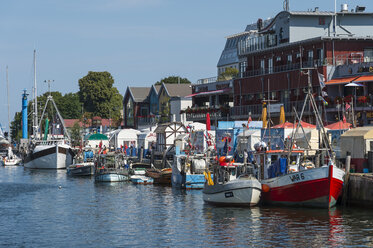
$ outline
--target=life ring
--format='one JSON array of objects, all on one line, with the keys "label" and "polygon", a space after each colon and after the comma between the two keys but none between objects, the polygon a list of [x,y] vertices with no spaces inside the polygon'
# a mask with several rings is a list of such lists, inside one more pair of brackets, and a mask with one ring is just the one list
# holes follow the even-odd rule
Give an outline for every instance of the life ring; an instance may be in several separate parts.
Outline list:
[{"label": "life ring", "polygon": [[243,158],[243,154],[239,154],[239,158]]}]

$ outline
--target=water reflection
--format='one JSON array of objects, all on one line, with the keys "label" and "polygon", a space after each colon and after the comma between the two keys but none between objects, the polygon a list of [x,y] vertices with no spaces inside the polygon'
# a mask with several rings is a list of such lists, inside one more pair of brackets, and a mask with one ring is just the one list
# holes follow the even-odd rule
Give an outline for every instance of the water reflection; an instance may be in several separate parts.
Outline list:
[{"label": "water reflection", "polygon": [[114,247],[132,246],[143,247],[218,247],[232,246],[237,247],[282,247],[373,246],[373,214],[372,210],[351,208],[327,210],[267,207],[243,208],[223,208],[204,204],[201,190],[189,191],[154,185],[134,185],[128,182],[108,183],[95,183],[93,177],[83,178],[67,177],[66,171],[40,170],[31,170],[20,167],[9,169],[0,167],[0,203],[2,210],[0,217],[0,246],[35,246],[80,247],[84,246],[101,247],[105,246]]}]

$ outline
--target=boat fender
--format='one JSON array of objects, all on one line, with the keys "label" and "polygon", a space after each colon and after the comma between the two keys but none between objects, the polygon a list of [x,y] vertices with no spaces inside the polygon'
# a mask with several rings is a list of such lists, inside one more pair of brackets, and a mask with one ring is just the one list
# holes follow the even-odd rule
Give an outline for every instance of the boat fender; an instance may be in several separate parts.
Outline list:
[{"label": "boat fender", "polygon": [[247,167],[246,166],[242,166],[241,169],[241,174],[246,174],[247,172]]},{"label": "boat fender", "polygon": [[262,184],[262,191],[265,192],[269,192],[270,191],[270,187],[266,184]]}]

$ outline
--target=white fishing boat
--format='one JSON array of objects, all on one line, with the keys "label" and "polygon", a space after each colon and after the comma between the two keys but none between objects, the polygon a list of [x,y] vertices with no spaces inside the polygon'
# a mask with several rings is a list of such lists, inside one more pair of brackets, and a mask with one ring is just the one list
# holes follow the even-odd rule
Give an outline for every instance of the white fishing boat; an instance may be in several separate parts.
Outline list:
[{"label": "white fishing boat", "polygon": [[[39,123],[37,113],[38,113],[37,102],[36,65],[35,57],[36,55],[34,50],[34,101],[33,137],[30,143],[29,149],[24,159],[24,168],[41,169],[64,169],[73,162],[73,158],[74,154],[71,149],[70,144],[70,137],[64,125],[64,122],[61,116],[50,92],[50,84],[52,81],[48,80],[49,94]],[[61,125],[64,133],[61,135],[49,135],[49,120],[45,119],[45,131],[44,138],[42,138],[39,129],[40,128],[49,102],[52,103],[58,117],[59,122],[57,126]]]},{"label": "white fishing boat", "polygon": [[206,181],[203,191],[203,200],[207,203],[215,205],[236,206],[254,206],[259,203],[261,195],[261,184],[252,172],[253,168],[243,164],[228,163],[224,165],[217,165],[214,170],[215,172],[213,176],[214,180],[212,180],[210,173],[205,173]]},{"label": "white fishing boat", "polygon": [[147,169],[150,169],[151,165],[146,163],[133,163],[132,165],[131,163],[130,180],[131,182],[135,184],[153,184],[154,180],[154,179],[145,175]]}]

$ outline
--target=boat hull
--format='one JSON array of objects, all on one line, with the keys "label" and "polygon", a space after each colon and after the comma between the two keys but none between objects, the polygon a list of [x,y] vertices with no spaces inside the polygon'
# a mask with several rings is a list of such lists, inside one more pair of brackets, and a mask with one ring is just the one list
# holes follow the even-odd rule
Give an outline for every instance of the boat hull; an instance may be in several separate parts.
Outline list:
[{"label": "boat hull", "polygon": [[95,174],[95,168],[94,163],[85,163],[85,164],[70,166],[67,169],[67,174],[71,176],[90,176]]},{"label": "boat hull", "polygon": [[33,152],[31,154],[27,155],[24,161],[24,167],[34,169],[65,169],[68,165],[72,164],[73,156],[70,151],[69,146],[65,145],[43,145]]},{"label": "boat hull", "polygon": [[334,166],[326,166],[323,167],[307,170],[261,181],[263,190],[262,194],[263,196],[263,203],[275,205],[298,206],[328,208],[334,207],[342,191],[344,171]]},{"label": "boat hull", "polygon": [[141,176],[133,175],[135,176],[131,176],[130,181],[135,184],[141,184],[145,185],[149,184],[153,184],[154,180],[153,178],[145,176]]},{"label": "boat hull", "polygon": [[151,169],[146,171],[145,175],[154,179],[154,184],[158,184],[171,185],[171,181],[172,171],[171,169],[161,170],[155,170]]},{"label": "boat hull", "polygon": [[119,182],[126,181],[128,180],[128,176],[120,174],[114,173],[108,173],[106,174],[99,174],[95,175],[95,181],[98,182]]},{"label": "boat hull", "polygon": [[218,184],[210,186],[206,184],[203,192],[203,200],[207,203],[215,205],[230,206],[254,206],[258,204],[260,200],[261,194],[261,185],[259,181],[255,179],[248,180],[242,179],[236,179],[223,184]]}]

